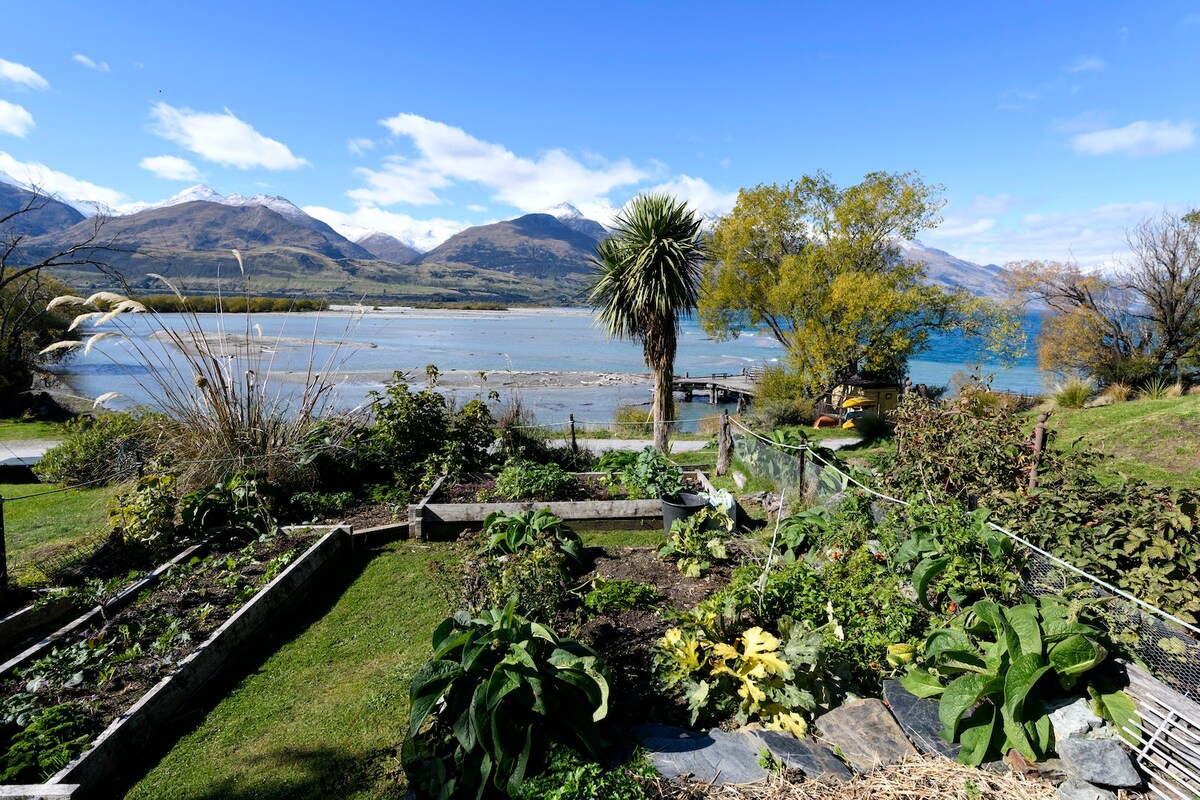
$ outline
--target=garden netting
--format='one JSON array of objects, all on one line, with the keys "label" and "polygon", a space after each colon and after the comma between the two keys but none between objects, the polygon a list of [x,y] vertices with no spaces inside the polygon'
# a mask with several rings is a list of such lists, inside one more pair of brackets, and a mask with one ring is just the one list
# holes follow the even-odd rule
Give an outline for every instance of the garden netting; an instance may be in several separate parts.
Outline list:
[{"label": "garden netting", "polygon": [[[1167,686],[1189,699],[1200,703],[1200,629],[1131,596],[1047,552],[1002,527],[992,526],[1013,539],[1026,555],[1022,579],[1024,591],[1033,596],[1056,594],[1103,600],[1095,606],[1110,637],[1134,661]],[[733,454],[745,471],[774,483],[785,510],[797,511],[808,503],[828,503],[836,494],[853,490],[866,491],[876,500],[882,512],[889,505],[905,501],[874,489],[869,478],[841,463],[830,449],[769,439],[735,422],[733,433]],[[1181,709],[1171,709],[1170,699],[1162,698],[1154,708],[1143,709],[1142,727],[1133,733],[1143,742],[1137,753],[1142,766],[1162,779],[1151,786],[1151,791],[1164,798],[1193,798],[1200,795],[1200,722]]]}]

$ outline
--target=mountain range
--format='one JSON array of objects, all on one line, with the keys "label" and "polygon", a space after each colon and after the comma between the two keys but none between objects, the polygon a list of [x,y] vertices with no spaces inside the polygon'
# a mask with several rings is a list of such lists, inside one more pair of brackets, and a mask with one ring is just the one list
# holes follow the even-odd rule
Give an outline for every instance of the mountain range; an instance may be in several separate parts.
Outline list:
[{"label": "mountain range", "polygon": [[[324,296],[340,301],[364,299],[394,302],[430,302],[580,304],[585,294],[595,246],[608,230],[567,203],[514,219],[466,228],[424,254],[408,243],[381,231],[359,231],[349,238],[280,196],[224,196],[200,184],[159,203],[136,206],[104,221],[103,236],[115,245],[98,257],[123,275],[133,290],[159,293],[165,289],[151,272],[182,282],[185,291],[200,293],[215,291],[223,278],[228,283],[236,263],[230,251],[237,249],[253,277],[254,294]],[[27,253],[36,256],[53,253],[80,241],[93,233],[96,223],[85,216],[90,204],[38,197],[39,209],[10,219],[27,237]],[[926,263],[930,283],[965,289],[977,295],[1001,295],[1000,267],[974,264],[913,241],[901,244],[906,259]],[[27,187],[0,172],[0,220],[35,197]],[[81,291],[108,287],[108,279],[95,271],[84,268],[63,271],[62,277]]]}]

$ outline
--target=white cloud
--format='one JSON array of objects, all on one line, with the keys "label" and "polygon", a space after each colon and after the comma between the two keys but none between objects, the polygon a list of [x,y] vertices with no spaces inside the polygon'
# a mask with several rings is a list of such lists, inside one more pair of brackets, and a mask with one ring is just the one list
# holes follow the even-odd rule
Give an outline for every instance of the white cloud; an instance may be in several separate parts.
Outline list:
[{"label": "white cloud", "polygon": [[347,149],[351,154],[360,156],[376,149],[376,145],[373,139],[363,137],[348,140],[347,145]]},{"label": "white cloud", "polygon": [[1000,193],[992,196],[982,195],[976,195],[973,199],[970,210],[976,215],[990,215],[1001,214],[1009,210],[1021,201],[1019,197],[1006,193]]},{"label": "white cloud", "polygon": [[470,211],[478,213],[484,213],[488,211],[488,209],[486,206],[479,204],[468,204],[466,208]]},{"label": "white cloud", "polygon": [[23,139],[35,125],[32,115],[23,107],[0,99],[0,133],[6,133]]},{"label": "white cloud", "polygon": [[1122,154],[1132,157],[1149,157],[1190,149],[1195,143],[1194,125],[1190,122],[1153,121],[1139,120],[1123,127],[1078,134],[1072,137],[1071,142],[1076,152],[1086,155],[1099,155]]},{"label": "white cloud", "polygon": [[1126,250],[1125,233],[1144,219],[1161,212],[1164,204],[1154,201],[1109,204],[1077,211],[1032,213],[1002,221],[987,217],[973,220],[969,217],[951,219],[938,228],[922,233],[922,241],[973,262],[1003,264],[1010,261],[1032,259],[1075,260],[1086,269],[1110,265],[1123,258]]},{"label": "white cloud", "polygon": [[21,162],[5,152],[0,151],[0,170],[29,185],[36,186],[47,193],[71,199],[92,201],[116,210],[129,203],[129,198],[119,191],[94,184],[51,169],[45,165],[37,162]]},{"label": "white cloud", "polygon": [[168,155],[143,158],[139,163],[139,167],[150,172],[160,178],[171,180],[194,182],[200,180],[200,172],[192,163],[183,158]]},{"label": "white cloud", "polygon": [[98,62],[83,54],[73,54],[72,60],[90,69],[106,73],[112,72],[108,62]]},{"label": "white cloud", "polygon": [[270,170],[288,170],[310,165],[308,161],[293,154],[287,146],[280,142],[262,135],[227,109],[222,113],[196,112],[186,108],[180,109],[159,102],[152,111],[154,133],[187,149],[205,159],[215,163],[240,169],[264,168]]},{"label": "white cloud", "polygon": [[1103,70],[1106,66],[1106,62],[1098,57],[1094,56],[1086,56],[1078,59],[1064,69],[1069,73],[1078,73]]},{"label": "white cloud", "polygon": [[724,215],[732,209],[737,199],[737,192],[723,192],[710,185],[703,179],[682,174],[666,182],[660,184],[648,191],[666,193],[688,202],[691,207],[707,217]]},{"label": "white cloud", "polygon": [[388,205],[398,203],[433,205],[442,202],[435,190],[446,188],[458,182],[478,183],[490,189],[494,199],[527,212],[533,212],[566,200],[580,208],[607,204],[606,195],[617,187],[634,185],[649,177],[649,173],[626,159],[610,163],[589,154],[583,162],[560,149],[545,150],[534,158],[519,156],[501,145],[483,141],[458,128],[412,114],[400,114],[380,122],[393,134],[410,139],[418,155],[411,159],[392,157],[378,170],[358,170],[368,186],[349,192],[350,196],[361,204]]},{"label": "white cloud", "polygon": [[361,207],[349,213],[318,206],[306,206],[303,210],[310,215],[325,222],[339,232],[348,237],[359,235],[371,230],[376,230],[388,233],[422,250],[430,250],[456,233],[470,226],[469,222],[439,218],[419,220],[407,215],[388,211],[375,207]]},{"label": "white cloud", "polygon": [[7,81],[30,88],[41,90],[49,88],[48,82],[40,75],[31,68],[25,65],[0,59],[0,81]]}]

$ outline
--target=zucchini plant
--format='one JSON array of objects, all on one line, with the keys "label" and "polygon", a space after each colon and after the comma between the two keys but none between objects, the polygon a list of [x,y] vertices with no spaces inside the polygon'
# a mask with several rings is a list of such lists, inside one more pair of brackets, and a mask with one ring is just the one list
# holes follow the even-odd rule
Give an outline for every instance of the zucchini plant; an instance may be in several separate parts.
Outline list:
[{"label": "zucchini plant", "polygon": [[549,628],[516,615],[513,599],[502,609],[489,609],[473,620],[462,614],[446,619],[432,635],[433,655],[412,680],[409,731],[401,753],[406,771],[418,797],[446,800],[512,794],[526,777],[540,770],[552,745],[566,746],[594,759],[601,753],[597,723],[607,715],[609,688],[603,663],[593,651],[574,641],[560,637]]}]

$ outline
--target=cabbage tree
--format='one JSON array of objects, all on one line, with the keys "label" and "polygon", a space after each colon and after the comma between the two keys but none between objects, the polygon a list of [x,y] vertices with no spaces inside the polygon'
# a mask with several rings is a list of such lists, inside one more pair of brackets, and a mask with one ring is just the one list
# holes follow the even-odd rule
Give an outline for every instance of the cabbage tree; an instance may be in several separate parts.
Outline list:
[{"label": "cabbage tree", "polygon": [[597,244],[595,258],[595,282],[590,294],[590,303],[597,308],[599,324],[612,336],[642,343],[645,363],[653,374],[654,447],[660,452],[667,451],[668,427],[673,415],[672,382],[680,319],[695,311],[707,248],[701,217],[684,203],[666,195],[652,194],[636,196],[616,218],[612,236]]}]

